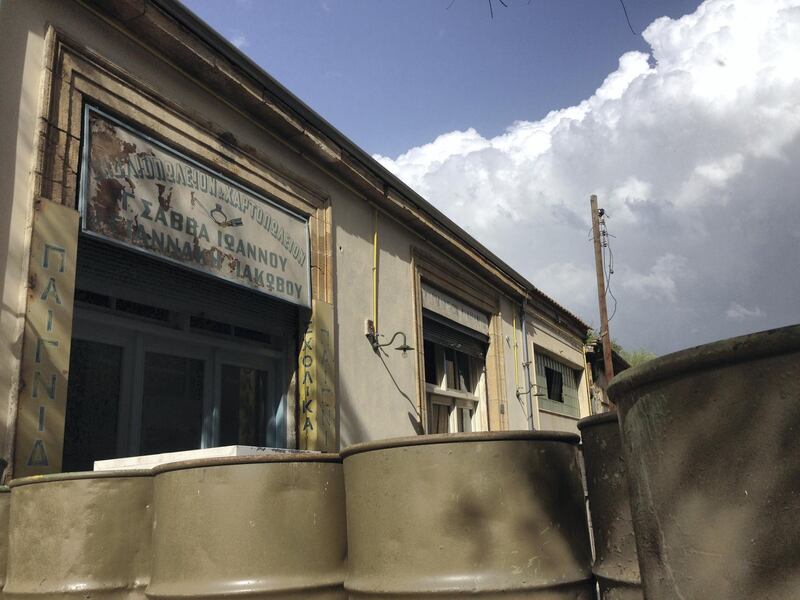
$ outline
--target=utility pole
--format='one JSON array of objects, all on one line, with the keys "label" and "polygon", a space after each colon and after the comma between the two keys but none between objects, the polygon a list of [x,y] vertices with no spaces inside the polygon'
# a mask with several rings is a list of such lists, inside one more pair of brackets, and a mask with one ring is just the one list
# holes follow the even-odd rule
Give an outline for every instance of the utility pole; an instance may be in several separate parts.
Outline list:
[{"label": "utility pole", "polygon": [[600,317],[601,325],[601,339],[603,350],[604,367],[607,385],[611,383],[614,375],[612,357],[612,348],[609,330],[606,297],[605,278],[603,261],[602,248],[605,242],[601,240],[600,227],[600,212],[597,205],[597,195],[591,195],[590,202],[591,206],[594,247]]}]

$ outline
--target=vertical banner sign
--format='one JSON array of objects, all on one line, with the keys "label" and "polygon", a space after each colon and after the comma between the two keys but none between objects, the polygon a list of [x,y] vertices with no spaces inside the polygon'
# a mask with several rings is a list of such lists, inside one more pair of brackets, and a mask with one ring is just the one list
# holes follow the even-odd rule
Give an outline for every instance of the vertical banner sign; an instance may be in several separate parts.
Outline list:
[{"label": "vertical banner sign", "polygon": [[336,451],[335,407],[335,372],[333,326],[333,305],[314,299],[311,318],[301,343],[298,373],[300,396],[298,427],[299,448],[305,450]]},{"label": "vertical banner sign", "polygon": [[79,216],[77,211],[51,201],[42,199],[36,202],[34,216],[28,284],[28,291],[22,360],[13,475],[17,477],[61,471],[74,293]]},{"label": "vertical banner sign", "polygon": [[87,108],[85,128],[88,138],[84,145],[82,195],[83,228],[85,233],[295,304],[310,307],[311,292],[308,220],[203,166],[96,109]]}]

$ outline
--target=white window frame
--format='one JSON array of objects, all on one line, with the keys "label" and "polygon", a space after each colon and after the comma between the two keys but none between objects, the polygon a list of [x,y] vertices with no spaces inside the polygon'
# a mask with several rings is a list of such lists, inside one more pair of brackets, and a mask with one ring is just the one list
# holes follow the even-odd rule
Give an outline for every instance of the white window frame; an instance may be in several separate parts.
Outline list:
[{"label": "white window frame", "polygon": [[432,404],[448,407],[449,412],[448,425],[448,432],[459,432],[459,410],[472,410],[472,415],[469,421],[469,431],[487,431],[488,427],[486,415],[486,370],[485,361],[474,356],[466,355],[470,362],[470,376],[476,380],[471,382],[473,388],[471,392],[455,389],[455,385],[451,386],[448,380],[445,364],[445,347],[432,341],[427,342],[434,345],[435,352],[436,384],[425,383],[429,419],[428,430],[432,429],[433,409]]},{"label": "white window frame", "polygon": [[122,456],[140,456],[144,364],[145,352],[154,352],[201,360],[204,364],[202,410],[203,421],[198,448],[216,447],[219,443],[221,427],[221,370],[223,364],[258,369],[267,372],[268,383],[278,403],[275,434],[276,446],[288,439],[286,411],[288,398],[280,386],[280,377],[285,361],[283,353],[275,348],[165,327],[137,318],[122,317],[101,309],[76,307],[72,338],[122,347],[123,352],[119,399],[117,452]]}]

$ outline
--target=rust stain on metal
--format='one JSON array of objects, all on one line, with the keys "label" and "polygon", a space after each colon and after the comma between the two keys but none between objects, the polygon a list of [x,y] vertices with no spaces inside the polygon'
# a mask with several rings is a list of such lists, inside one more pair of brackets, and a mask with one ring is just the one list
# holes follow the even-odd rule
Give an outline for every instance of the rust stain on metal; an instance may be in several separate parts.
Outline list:
[{"label": "rust stain on metal", "polygon": [[85,170],[84,230],[125,245],[302,305],[310,305],[310,275],[308,267],[308,225],[306,219],[289,213],[269,201],[128,128],[110,118],[89,111],[89,162]]},{"label": "rust stain on metal", "polygon": [[[165,196],[165,192],[166,186],[163,184],[156,184],[158,191],[158,201],[161,208],[166,211],[169,211],[170,209],[172,194],[174,188],[171,186],[168,192]],[[194,196],[192,193],[192,199]]]}]

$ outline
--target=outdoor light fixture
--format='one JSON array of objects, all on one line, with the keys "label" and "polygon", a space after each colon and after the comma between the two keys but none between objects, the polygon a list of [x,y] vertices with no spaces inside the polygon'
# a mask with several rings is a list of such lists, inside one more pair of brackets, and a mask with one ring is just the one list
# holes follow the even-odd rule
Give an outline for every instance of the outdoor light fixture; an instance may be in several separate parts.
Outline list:
[{"label": "outdoor light fixture", "polygon": [[371,326],[372,322],[368,320],[366,336],[376,354],[381,348],[392,345],[398,336],[402,336],[402,344],[393,349],[403,352],[402,353],[405,358],[407,352],[415,349],[409,345],[408,345],[405,333],[401,331],[394,333],[389,341],[381,344],[378,339],[378,334]]},{"label": "outdoor light fixture", "polygon": [[[518,399],[522,397],[530,394],[538,388],[543,387],[535,383],[530,385],[529,389],[526,391],[522,391],[522,388],[518,388],[516,391],[516,395]],[[546,393],[539,392],[537,393],[533,393],[531,397],[546,397]]]}]

